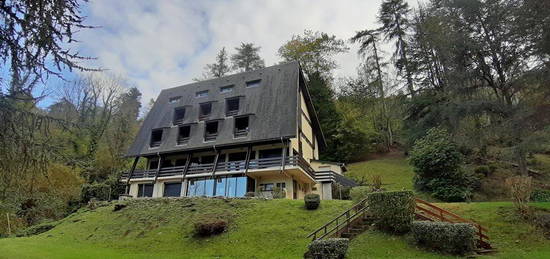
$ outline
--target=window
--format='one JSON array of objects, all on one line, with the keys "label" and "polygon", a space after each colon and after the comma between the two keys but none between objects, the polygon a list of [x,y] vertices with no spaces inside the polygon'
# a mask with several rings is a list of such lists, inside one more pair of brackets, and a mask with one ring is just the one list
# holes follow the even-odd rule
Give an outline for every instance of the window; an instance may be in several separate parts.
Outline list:
[{"label": "window", "polygon": [[154,160],[150,161],[149,165],[149,169],[155,169],[155,171],[158,167],[158,165],[159,161],[157,160]]},{"label": "window", "polygon": [[172,104],[179,102],[181,100],[181,96],[175,96],[177,97],[173,97],[169,98],[169,103]]},{"label": "window", "polygon": [[248,136],[247,135],[249,130],[249,117],[247,116],[243,117],[241,117],[235,118],[234,136],[235,138]]},{"label": "window", "polygon": [[208,95],[208,90],[202,90],[204,91],[200,91],[196,92],[196,98],[205,97],[209,96]]},{"label": "window", "polygon": [[138,184],[138,197],[152,197],[153,191],[153,184],[149,184],[151,183],[147,184]]},{"label": "window", "polygon": [[261,184],[259,185],[260,189],[260,191],[273,191],[274,184],[272,183],[269,183],[265,184]]},{"label": "window", "polygon": [[259,158],[274,158],[281,157],[282,155],[282,149],[278,148],[280,149],[276,149],[260,150],[259,153]]},{"label": "window", "polygon": [[230,99],[226,99],[226,116],[232,116],[238,114],[239,108],[239,98],[232,98]]},{"label": "window", "polygon": [[212,121],[210,122],[206,122],[205,129],[205,141],[215,140],[218,134],[218,121]]},{"label": "window", "polygon": [[165,183],[164,186],[164,192],[163,196],[166,197],[177,197],[181,196],[181,188],[182,184],[180,183]]},{"label": "window", "polygon": [[212,111],[212,103],[201,103],[200,105],[199,118],[200,120],[209,117]]},{"label": "window", "polygon": [[185,116],[185,108],[183,107],[179,107],[174,109],[173,125],[177,125],[183,123]]},{"label": "window", "polygon": [[246,82],[246,87],[249,88],[256,87],[260,86],[261,80],[252,80],[254,81],[250,81]]},{"label": "window", "polygon": [[232,92],[234,87],[233,85],[228,85],[230,86],[225,86],[220,88],[220,93],[227,93]]},{"label": "window", "polygon": [[178,132],[177,145],[182,145],[187,143],[190,137],[190,126],[188,125],[184,126],[180,126]]},{"label": "window", "polygon": [[175,164],[176,168],[177,167],[185,166],[187,160],[185,159],[176,159]]},{"label": "window", "polygon": [[151,134],[150,147],[158,147],[161,145],[162,139],[163,130],[161,129],[156,129],[158,130],[153,130]]}]

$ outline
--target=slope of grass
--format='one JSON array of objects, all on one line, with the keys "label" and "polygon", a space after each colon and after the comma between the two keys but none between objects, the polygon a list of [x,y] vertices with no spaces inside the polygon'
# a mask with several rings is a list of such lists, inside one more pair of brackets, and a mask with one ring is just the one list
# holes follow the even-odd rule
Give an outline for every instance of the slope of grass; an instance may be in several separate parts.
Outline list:
[{"label": "slope of grass", "polygon": [[[309,240],[305,238],[306,235],[351,205],[349,201],[324,201],[318,210],[308,211],[303,208],[303,201],[283,200],[231,200],[196,198],[186,199],[136,200],[130,202],[127,208],[113,213],[113,204],[93,210],[84,209],[66,218],[55,228],[45,233],[31,237],[0,239],[0,258],[73,258],[77,255],[81,258],[147,258],[151,257],[210,258],[300,258],[306,250]],[[218,236],[207,238],[193,237],[192,228],[195,218],[203,213],[214,214],[233,214],[229,231]]]},{"label": "slope of grass", "polygon": [[394,190],[413,189],[413,177],[414,175],[412,167],[408,165],[408,163],[404,156],[390,156],[378,159],[355,163],[349,165],[346,175],[354,179],[359,182],[364,181],[368,183],[372,182],[372,177],[376,175],[380,175],[383,183],[383,188],[390,191]]},{"label": "slope of grass", "polygon": [[[441,203],[437,205],[450,210],[464,217],[477,221],[489,229],[488,233],[491,239],[491,244],[497,249],[496,253],[484,256],[484,258],[550,258],[550,240],[545,239],[542,233],[537,229],[520,218],[514,213],[514,209],[512,204],[508,202],[481,202],[477,203]],[[362,234],[352,241],[349,252],[349,258],[454,258],[451,256],[437,253],[416,247],[413,242],[411,236],[407,235],[399,237],[371,230]],[[532,205],[534,206],[546,209],[550,209],[550,203],[537,203]]]}]

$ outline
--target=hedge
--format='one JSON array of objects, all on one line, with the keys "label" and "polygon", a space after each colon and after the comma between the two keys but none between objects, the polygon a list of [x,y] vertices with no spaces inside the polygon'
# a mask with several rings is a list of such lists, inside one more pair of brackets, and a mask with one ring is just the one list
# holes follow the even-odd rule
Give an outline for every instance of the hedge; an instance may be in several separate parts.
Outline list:
[{"label": "hedge", "polygon": [[357,203],[366,198],[368,194],[372,192],[371,190],[372,189],[367,186],[356,186],[358,187],[353,187],[350,191],[350,196],[354,203]]},{"label": "hedge", "polygon": [[530,197],[531,201],[538,202],[550,202],[550,190],[536,189],[535,189],[531,195]]},{"label": "hedge", "polygon": [[343,259],[347,251],[349,244],[349,239],[345,238],[330,238],[323,240],[316,240],[311,243],[308,247],[308,251],[304,256],[304,258],[319,259]]},{"label": "hedge", "polygon": [[476,236],[476,230],[471,224],[465,223],[431,222],[433,221],[414,221],[412,224],[412,233],[417,244],[444,252],[463,255],[473,253],[475,248]]},{"label": "hedge", "polygon": [[412,222],[414,218],[415,206],[414,196],[412,191],[394,191],[392,192],[380,192],[370,193],[367,197],[367,204],[369,213],[373,218],[375,224],[378,228],[396,233],[404,233],[409,231]]},{"label": "hedge", "polygon": [[304,198],[305,205],[308,210],[314,210],[318,208],[320,204],[320,196],[317,194],[306,194]]}]

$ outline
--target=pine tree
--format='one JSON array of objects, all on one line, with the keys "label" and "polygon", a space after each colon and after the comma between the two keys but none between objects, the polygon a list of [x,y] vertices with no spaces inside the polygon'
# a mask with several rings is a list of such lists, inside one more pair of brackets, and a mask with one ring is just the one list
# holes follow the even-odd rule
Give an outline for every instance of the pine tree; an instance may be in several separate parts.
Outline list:
[{"label": "pine tree", "polygon": [[235,70],[244,71],[242,72],[249,71],[264,68],[265,64],[264,60],[259,56],[258,52],[260,49],[260,47],[255,47],[253,43],[241,43],[240,47],[236,47],[235,49],[238,53],[231,55],[232,68]]},{"label": "pine tree", "polygon": [[408,44],[406,40],[406,34],[409,24],[408,16],[410,11],[408,4],[402,0],[385,0],[382,4],[379,13],[379,22],[383,25],[380,29],[384,34],[387,41],[395,40],[395,47],[396,49],[394,53],[395,65],[398,70],[405,73],[405,78],[407,82],[407,88],[411,96],[414,96],[415,92],[412,75],[412,68],[409,61]]},{"label": "pine tree", "polygon": [[228,63],[228,55],[225,49],[225,47],[223,47],[217,54],[215,63],[207,64],[205,67],[206,72],[204,73],[204,77],[205,79],[212,78],[217,78],[225,76],[225,75],[231,71],[231,68]]}]

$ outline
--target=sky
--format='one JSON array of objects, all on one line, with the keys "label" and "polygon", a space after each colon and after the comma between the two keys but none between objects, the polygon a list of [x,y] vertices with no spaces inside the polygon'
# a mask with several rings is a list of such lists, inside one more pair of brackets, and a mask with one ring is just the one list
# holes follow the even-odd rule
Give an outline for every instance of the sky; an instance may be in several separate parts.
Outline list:
[{"label": "sky", "polygon": [[[98,26],[94,29],[80,31],[76,36],[80,41],[77,48],[85,55],[96,57],[89,65],[106,69],[111,73],[125,77],[142,92],[144,104],[159,94],[160,90],[185,84],[201,76],[205,65],[213,62],[218,51],[225,46],[230,55],[241,42],[251,42],[261,47],[260,54],[268,66],[282,61],[277,55],[277,49],[295,34],[301,34],[306,29],[325,32],[347,41],[358,30],[377,27],[376,18],[381,0],[275,0],[263,1],[241,0],[217,0],[185,1],[165,0],[153,1],[145,0],[131,1],[90,0],[84,7],[84,13],[87,17],[86,24]],[[335,77],[353,76],[360,61],[357,55],[357,45],[350,45],[350,52],[336,56],[339,67],[335,71]]]}]

